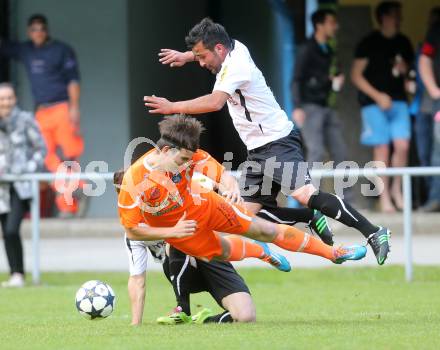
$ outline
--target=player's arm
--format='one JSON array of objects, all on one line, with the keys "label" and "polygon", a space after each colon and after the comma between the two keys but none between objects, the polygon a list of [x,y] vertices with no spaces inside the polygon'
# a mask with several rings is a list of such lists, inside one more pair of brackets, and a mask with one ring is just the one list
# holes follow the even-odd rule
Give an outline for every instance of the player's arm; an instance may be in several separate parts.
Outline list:
[{"label": "player's arm", "polygon": [[149,113],[154,114],[161,114],[165,115],[176,114],[200,114],[212,112],[222,109],[229,97],[229,96],[226,92],[216,90],[209,94],[190,100],[175,102],[170,101],[165,98],[154,96],[144,96],[145,106],[150,107]]},{"label": "player's arm", "polygon": [[385,110],[390,108],[392,102],[390,97],[386,94],[378,90],[369,83],[363,74],[368,64],[368,58],[356,58],[353,63],[351,74],[351,78],[354,85],[361,91],[368,96],[378,104],[381,108]]},{"label": "player's arm", "polygon": [[243,198],[241,197],[239,184],[235,177],[228,171],[224,171],[221,178],[219,185],[219,190],[223,197],[224,196],[226,200],[234,204],[243,204]]},{"label": "player's arm", "polygon": [[134,240],[142,240],[146,241],[163,240],[173,238],[182,238],[193,235],[196,229],[197,225],[196,220],[186,220],[186,211],[183,216],[179,220],[175,226],[169,227],[154,227],[147,225],[132,227],[125,227],[127,238]]},{"label": "player's arm", "polygon": [[160,57],[159,62],[163,64],[164,65],[168,65],[173,68],[176,67],[180,67],[186,64],[187,63],[195,61],[195,56],[193,52],[191,51],[181,52],[176,50],[168,49],[161,49],[159,54],[157,55]]}]

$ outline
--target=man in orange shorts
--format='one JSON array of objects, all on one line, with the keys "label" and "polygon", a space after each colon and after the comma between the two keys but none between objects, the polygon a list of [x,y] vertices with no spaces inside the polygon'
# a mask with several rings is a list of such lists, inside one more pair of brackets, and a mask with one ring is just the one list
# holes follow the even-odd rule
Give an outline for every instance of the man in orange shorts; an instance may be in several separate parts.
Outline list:
[{"label": "man in orange shorts", "polygon": [[[80,92],[78,63],[73,49],[66,44],[50,37],[47,18],[40,14],[34,14],[28,20],[28,36],[30,40],[25,42],[10,42],[0,39],[0,55],[19,60],[24,64],[29,78],[36,108],[36,118],[47,147],[47,155],[45,161],[46,168],[51,172],[61,171],[68,172],[73,171],[63,166],[63,161],[76,161],[83,152],[84,145],[79,129],[80,115],[79,106]],[[74,197],[71,203],[65,199],[63,193],[57,193],[56,204],[61,217],[70,217],[78,211],[78,202]],[[61,188],[55,184],[55,188]],[[58,153],[62,154],[61,159]]]},{"label": "man in orange shorts", "polygon": [[[257,217],[240,206],[241,200],[239,187],[234,178],[224,172],[224,168],[207,153],[199,149],[199,139],[203,128],[200,122],[190,117],[180,115],[167,117],[159,123],[161,137],[156,148],[148,152],[126,170],[118,198],[118,203],[120,220],[125,229],[127,238],[133,240],[164,240],[182,252],[200,259],[209,260],[237,261],[247,258],[260,258],[285,271],[289,271],[291,266],[286,266],[287,260],[281,259],[270,250],[267,245],[243,239],[235,235],[240,235],[263,242],[270,242],[284,249],[295,252],[301,252],[321,256],[336,263],[341,263],[347,260],[360,260],[366,255],[366,248],[358,245],[334,248],[324,243],[320,240],[291,226],[275,224]],[[220,195],[211,190],[207,190],[191,180],[195,171],[203,174],[218,184]],[[222,235],[218,232],[229,233],[234,235]]]}]

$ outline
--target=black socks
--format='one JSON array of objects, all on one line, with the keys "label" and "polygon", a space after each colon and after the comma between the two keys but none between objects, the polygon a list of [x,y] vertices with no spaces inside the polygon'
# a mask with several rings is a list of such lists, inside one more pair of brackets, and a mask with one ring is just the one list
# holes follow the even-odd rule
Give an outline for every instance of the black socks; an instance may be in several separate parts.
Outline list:
[{"label": "black socks", "polygon": [[226,311],[221,314],[209,317],[203,322],[205,323],[232,323],[233,321],[229,311]]},{"label": "black socks", "polygon": [[352,227],[358,230],[367,238],[373,233],[377,231],[379,228],[370,222],[353,207],[339,197],[335,195],[320,191],[318,191],[310,197],[308,204],[309,208],[320,210],[325,215],[339,221],[347,226]]}]

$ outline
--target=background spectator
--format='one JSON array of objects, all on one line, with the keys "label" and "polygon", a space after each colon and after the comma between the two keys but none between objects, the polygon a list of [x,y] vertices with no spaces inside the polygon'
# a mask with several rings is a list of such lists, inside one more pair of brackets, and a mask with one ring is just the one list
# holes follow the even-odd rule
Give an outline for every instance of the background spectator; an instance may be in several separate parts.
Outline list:
[{"label": "background spectator", "polygon": [[294,76],[292,89],[295,108],[293,112],[293,119],[301,129],[307,150],[307,161],[312,162],[324,162],[326,154],[326,147],[330,152],[331,158],[336,164],[347,159],[347,148],[343,140],[342,125],[333,108],[329,106],[329,100],[332,89],[339,92],[344,80],[343,74],[332,75],[331,71],[334,53],[328,42],[335,36],[338,26],[335,11],[327,9],[321,9],[312,14],[312,19],[315,34],[300,47],[295,63]]},{"label": "background spectator", "polygon": [[[31,113],[20,110],[16,105],[16,97],[13,87],[7,83],[0,83],[0,173],[6,173],[19,174],[33,172],[42,167],[45,155],[45,145],[37,125]],[[31,197],[31,184],[27,182],[14,182],[13,184],[0,184],[0,221],[11,275],[9,280],[2,283],[2,287],[24,287],[24,271],[22,242],[19,234],[21,221],[28,210],[28,201]]]},{"label": "background spectator", "polygon": [[[45,16],[37,14],[31,16],[28,21],[28,35],[31,41],[21,42],[2,42],[0,46],[0,53],[6,56],[20,61],[25,65],[31,85],[36,107],[36,118],[47,146],[47,155],[45,161],[46,168],[52,172],[59,170],[70,171],[66,169],[58,169],[64,160],[75,160],[79,158],[83,151],[84,146],[79,127],[80,117],[79,105],[80,91],[78,66],[74,51],[66,44],[60,41],[52,39],[49,35],[48,22]],[[78,201],[75,199],[72,205],[67,204],[62,194],[57,194],[56,203],[61,216],[66,217],[71,216],[78,211]],[[62,160],[57,151],[62,151]]]},{"label": "background spectator", "polygon": [[[419,71],[427,91],[434,101],[433,111],[434,119],[433,150],[432,148],[431,163],[432,166],[440,166],[440,22],[438,19],[429,30],[422,48],[422,54],[419,61]],[[425,211],[440,211],[440,178],[437,176],[431,179],[429,195],[427,204],[421,209]]]},{"label": "background spectator", "polygon": [[[354,63],[352,69],[352,81],[359,90],[359,101],[362,107],[361,111],[363,123],[363,129],[361,137],[361,144],[373,147],[373,159],[395,167],[403,167],[407,165],[409,142],[411,131],[409,112],[406,99],[405,82],[406,75],[414,57],[412,46],[408,38],[399,32],[401,19],[401,6],[399,2],[393,1],[386,1],[379,4],[376,9],[376,18],[381,29],[373,31],[360,41],[356,49]],[[395,177],[390,191],[388,178],[382,177],[385,186],[380,198],[381,210],[385,212],[393,212],[397,209],[393,205],[392,198],[398,210],[403,208],[403,202],[400,177]],[[390,156],[390,146],[392,142],[393,152]]]}]

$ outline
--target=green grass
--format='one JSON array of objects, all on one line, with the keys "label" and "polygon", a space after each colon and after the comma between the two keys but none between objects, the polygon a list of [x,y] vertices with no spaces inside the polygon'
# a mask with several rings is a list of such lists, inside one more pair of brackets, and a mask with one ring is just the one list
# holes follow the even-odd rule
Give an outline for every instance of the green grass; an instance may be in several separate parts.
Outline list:
[{"label": "green grass", "polygon": [[[129,307],[126,289],[126,274],[114,273],[54,273],[43,275],[44,286],[13,290],[0,289],[0,349],[202,349],[334,349],[440,349],[440,267],[418,267],[415,271],[416,281],[410,284],[403,282],[403,269],[399,267],[359,268],[336,267],[331,269],[309,270],[295,270],[288,274],[266,269],[245,269],[240,271],[250,287],[257,306],[257,324],[201,325],[161,326],[154,324],[156,317],[167,313],[173,305],[173,295],[169,284],[160,273],[149,273],[148,278],[146,311],[143,327],[134,328],[129,326]],[[77,289],[86,280],[97,278],[107,281],[114,289],[118,298],[115,312],[110,318],[100,321],[87,321],[75,311],[74,296]],[[193,311],[197,311],[197,304],[220,310],[206,293],[193,296]]]}]

